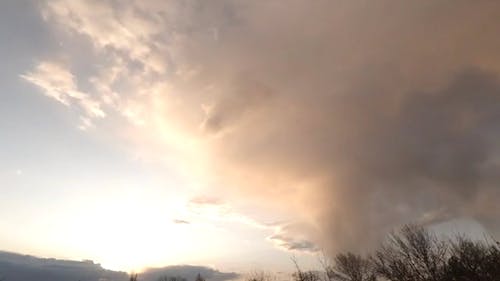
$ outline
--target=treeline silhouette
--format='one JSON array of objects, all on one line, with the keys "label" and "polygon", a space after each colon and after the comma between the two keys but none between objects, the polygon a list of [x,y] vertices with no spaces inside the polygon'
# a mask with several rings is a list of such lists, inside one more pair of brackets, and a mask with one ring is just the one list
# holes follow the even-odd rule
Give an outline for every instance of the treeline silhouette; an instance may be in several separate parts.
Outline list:
[{"label": "treeline silhouette", "polygon": [[[291,259],[296,266],[296,270],[292,275],[292,281],[500,281],[500,244],[491,239],[485,239],[481,241],[471,239],[463,235],[459,235],[452,239],[440,239],[433,233],[421,226],[415,225],[406,225],[398,231],[391,233],[378,249],[368,255],[364,256],[350,252],[340,253],[331,259],[325,258],[321,260],[322,270],[301,270],[296,258]],[[277,277],[269,273],[261,272],[255,272],[246,277],[246,281],[278,281]],[[184,277],[160,277],[159,281],[187,281]],[[138,281],[138,275],[130,275],[130,281]],[[199,273],[195,281],[206,281]]]},{"label": "treeline silhouette", "polygon": [[[323,271],[302,271],[296,262],[297,271],[293,275],[294,281],[381,281],[385,280],[392,281],[500,281],[500,244],[490,239],[479,241],[460,235],[452,239],[440,239],[433,233],[418,225],[406,225],[396,232],[391,233],[387,240],[372,254],[364,256],[349,252],[337,254],[333,259],[323,261]],[[252,281],[265,281],[263,280],[248,280]]]},{"label": "treeline silhouette", "polygon": [[[187,281],[187,279],[183,277],[177,276],[169,276],[165,275],[158,278],[158,281]],[[139,281],[138,274],[131,274],[129,280],[130,281]],[[202,275],[198,273],[195,280],[193,281],[206,281],[206,279],[201,276]]]}]

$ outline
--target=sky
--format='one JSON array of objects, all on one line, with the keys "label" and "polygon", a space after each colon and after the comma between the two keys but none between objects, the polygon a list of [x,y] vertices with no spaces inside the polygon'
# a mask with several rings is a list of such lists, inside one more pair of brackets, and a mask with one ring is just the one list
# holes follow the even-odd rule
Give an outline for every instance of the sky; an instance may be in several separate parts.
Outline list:
[{"label": "sky", "polygon": [[0,229],[0,249],[46,257],[95,260],[110,269],[129,271],[175,264],[194,264],[238,272],[258,268],[280,271],[293,268],[290,257],[294,255],[306,266],[315,264],[318,255],[347,250],[362,252],[373,248],[391,230],[410,221],[431,226],[445,232],[462,231],[500,237],[500,172],[500,36],[500,4],[495,1],[348,1],[344,0],[236,1],[75,0],[7,1],[0,3]]}]

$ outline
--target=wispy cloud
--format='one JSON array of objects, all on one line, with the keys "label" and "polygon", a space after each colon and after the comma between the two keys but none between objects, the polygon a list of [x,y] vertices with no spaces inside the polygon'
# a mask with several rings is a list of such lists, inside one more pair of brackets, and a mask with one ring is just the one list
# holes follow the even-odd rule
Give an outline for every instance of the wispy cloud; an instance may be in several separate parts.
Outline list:
[{"label": "wispy cloud", "polygon": [[34,70],[21,75],[22,78],[40,88],[45,95],[69,107],[76,106],[83,110],[82,123],[79,128],[85,129],[92,126],[91,119],[100,118],[104,118],[106,115],[101,107],[101,103],[99,101],[95,100],[86,93],[79,90],[74,75],[66,68],[61,64],[58,63],[45,61],[38,64]]},{"label": "wispy cloud", "polygon": [[319,251],[320,250],[316,244],[308,240],[304,240],[298,239],[288,236],[277,234],[272,235],[268,238],[273,242],[277,244],[276,245],[290,251],[302,251],[315,253]]},{"label": "wispy cloud", "polygon": [[233,222],[242,224],[258,228],[272,228],[269,224],[262,223],[255,219],[236,210],[229,204],[222,201],[221,199],[212,197],[196,197],[188,202],[187,207],[190,213],[199,217],[202,217],[209,220],[223,222]]},{"label": "wispy cloud", "polygon": [[[153,38],[160,33],[162,24],[164,23],[163,18],[149,10],[139,10],[141,4],[122,5],[116,6],[107,1],[91,2],[78,0],[74,1],[67,1],[57,0],[55,1],[49,1],[44,8],[43,14],[47,20],[51,20],[65,27],[71,32],[75,32],[87,36],[89,36],[96,49],[102,50],[109,49],[124,53],[127,59],[141,63],[149,71],[158,72],[163,73],[165,65],[159,61],[162,57],[161,53],[162,49],[161,43]],[[146,13],[137,13],[138,10]]]},{"label": "wispy cloud", "polygon": [[173,222],[175,224],[190,224],[190,222],[186,220],[178,219],[174,219]]},{"label": "wispy cloud", "polygon": [[221,222],[241,224],[258,229],[264,230],[271,235],[267,238],[273,245],[282,250],[289,251],[309,253],[315,253],[319,251],[319,247],[311,241],[304,238],[308,230],[308,225],[293,223],[289,221],[269,222],[261,221],[243,213],[230,206],[230,204],[224,202],[220,198],[212,197],[202,196],[191,199],[188,203],[187,207],[191,214],[196,218],[203,218],[203,222],[211,221],[216,223]]}]

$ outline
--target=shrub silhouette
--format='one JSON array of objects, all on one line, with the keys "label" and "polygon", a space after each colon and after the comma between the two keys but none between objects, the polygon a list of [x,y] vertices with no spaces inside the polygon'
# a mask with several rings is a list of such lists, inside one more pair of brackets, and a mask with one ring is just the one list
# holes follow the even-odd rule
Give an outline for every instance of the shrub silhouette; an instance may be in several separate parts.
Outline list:
[{"label": "shrub silhouette", "polygon": [[296,268],[296,272],[292,274],[293,280],[296,281],[320,281],[320,277],[318,273],[319,272],[311,271],[303,271],[301,270],[296,258],[292,256],[292,261],[294,264]]},{"label": "shrub silhouette", "polygon": [[[316,271],[302,271],[295,257],[291,258],[297,270],[292,275],[293,281],[500,281],[500,243],[490,240],[476,241],[462,235],[455,238],[446,240],[440,239],[434,234],[423,227],[418,225],[405,225],[398,231],[391,233],[388,237],[372,255],[363,256],[349,252],[337,254],[332,260],[322,260],[324,272]],[[246,281],[272,281],[278,280],[269,273],[255,272],[247,277]],[[181,277],[162,276],[158,281],[187,281]],[[130,281],[138,281],[137,273],[130,276]],[[194,281],[206,281],[199,273]]]},{"label": "shrub silhouette", "polygon": [[202,274],[198,273],[195,281],[207,281],[200,275]]},{"label": "shrub silhouette", "polygon": [[185,278],[177,276],[163,276],[159,278],[158,281],[188,281]]},{"label": "shrub silhouette", "polygon": [[350,252],[338,254],[334,259],[334,264],[331,266],[327,265],[325,268],[325,272],[328,280],[333,281],[375,281],[376,277],[373,265],[370,260],[363,257]]},{"label": "shrub silhouette", "polygon": [[276,281],[276,280],[275,276],[271,273],[262,271],[253,271],[248,274],[245,279],[247,281]]},{"label": "shrub silhouette", "polygon": [[500,249],[498,245],[493,243],[487,244],[483,242],[472,241],[463,237],[459,237],[456,241],[452,242],[450,249],[451,255],[448,261],[444,280],[449,281],[487,280],[500,280]]},{"label": "shrub silhouette", "polygon": [[432,234],[421,226],[411,225],[405,225],[399,232],[391,234],[388,239],[375,254],[372,260],[377,274],[382,277],[388,280],[436,281],[442,280],[445,270],[448,251],[448,246],[445,242],[438,240],[436,236]]},{"label": "shrub silhouette", "polygon": [[[422,226],[414,225],[406,225],[396,232],[391,233],[386,241],[370,256],[364,257],[349,252],[337,254],[332,261],[323,265],[327,281],[374,281],[378,280],[401,281],[500,281],[500,244],[489,241],[475,241],[464,236],[460,236],[454,239],[442,240]],[[309,276],[302,272],[294,259],[297,269],[295,281],[315,281],[318,279],[309,280]]]}]

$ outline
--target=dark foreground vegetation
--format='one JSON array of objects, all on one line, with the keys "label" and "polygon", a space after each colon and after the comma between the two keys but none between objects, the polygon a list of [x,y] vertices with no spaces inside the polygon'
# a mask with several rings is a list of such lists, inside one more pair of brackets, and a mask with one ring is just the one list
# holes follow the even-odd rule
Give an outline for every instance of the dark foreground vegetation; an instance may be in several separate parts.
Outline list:
[{"label": "dark foreground vegetation", "polygon": [[[348,252],[341,253],[330,259],[321,259],[322,270],[301,270],[295,259],[296,271],[292,276],[277,276],[260,272],[246,276],[246,281],[432,281],[500,281],[500,244],[492,239],[475,240],[462,235],[451,239],[443,239],[422,227],[414,225],[408,225],[393,233],[375,250],[366,256]],[[0,251],[0,281],[67,281],[71,280],[92,281],[179,281],[227,281],[241,278],[240,274],[223,272],[200,266],[173,266],[147,270],[138,275],[129,276],[125,273],[106,270],[91,261],[80,262],[39,258]]]},{"label": "dark foreground vegetation", "polygon": [[[169,276],[165,275],[158,278],[158,281],[187,281],[187,279],[183,277],[177,276]],[[139,277],[138,279],[138,274],[131,274],[129,280],[130,281],[140,281]],[[200,275],[199,273],[194,281],[205,281],[207,280]]]},{"label": "dark foreground vegetation", "polygon": [[294,275],[295,281],[380,281],[384,280],[397,281],[500,281],[500,244],[492,240],[476,241],[464,236],[459,236],[454,239],[444,240],[440,239],[434,234],[422,227],[414,225],[407,225],[398,232],[392,233],[384,243],[371,255],[363,256],[348,252],[339,254],[331,260],[323,263],[323,272],[311,271],[302,271],[297,265],[297,271]]},{"label": "dark foreground vegetation", "polygon": [[[452,239],[440,239],[433,233],[420,226],[414,225],[407,225],[398,231],[391,234],[381,246],[370,255],[364,256],[349,252],[336,255],[333,259],[325,259],[321,260],[322,270],[310,271],[303,271],[295,259],[296,271],[292,276],[292,281],[500,281],[500,243],[490,239],[479,241],[468,238],[464,236],[459,236]],[[279,281],[277,277],[263,272],[255,272],[247,277],[245,281]],[[186,281],[186,279],[179,277],[162,277],[157,281]],[[137,275],[132,275],[129,281],[140,281]],[[195,281],[206,281],[199,274]]]}]

